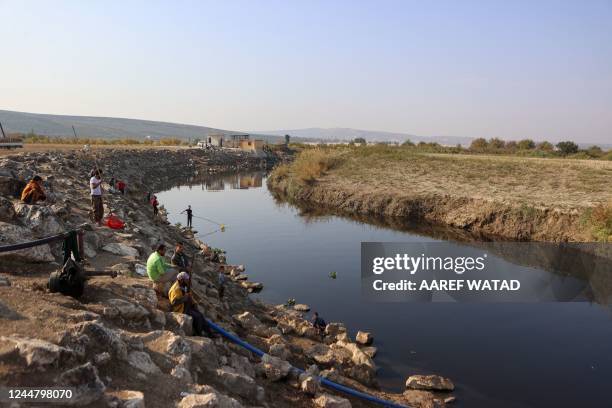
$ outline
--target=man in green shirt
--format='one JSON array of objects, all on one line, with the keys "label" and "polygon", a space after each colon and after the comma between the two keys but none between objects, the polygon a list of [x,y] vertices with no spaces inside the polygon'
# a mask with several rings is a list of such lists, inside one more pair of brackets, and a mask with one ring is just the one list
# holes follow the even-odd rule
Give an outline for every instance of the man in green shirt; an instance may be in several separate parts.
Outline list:
[{"label": "man in green shirt", "polygon": [[172,269],[170,265],[166,263],[164,258],[166,251],[166,246],[160,243],[157,247],[156,251],[150,255],[147,261],[147,272],[149,279],[153,281],[155,285],[155,289],[158,293],[162,293],[166,297],[168,290],[165,288],[175,281],[179,270]]}]

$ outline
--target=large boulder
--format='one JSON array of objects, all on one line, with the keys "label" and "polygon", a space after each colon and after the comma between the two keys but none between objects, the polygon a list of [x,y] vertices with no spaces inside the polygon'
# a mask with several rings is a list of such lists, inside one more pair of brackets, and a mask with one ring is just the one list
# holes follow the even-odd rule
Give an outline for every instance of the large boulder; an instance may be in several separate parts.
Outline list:
[{"label": "large boulder", "polygon": [[250,377],[255,377],[256,373],[255,374],[255,369],[253,365],[246,356],[242,356],[232,352],[229,359],[229,365],[233,368],[238,372],[243,373]]},{"label": "large boulder", "polygon": [[5,198],[0,196],[0,221],[8,222],[12,221],[15,217],[16,214],[13,205],[11,201]]},{"label": "large boulder", "polygon": [[242,397],[248,400],[259,401],[263,400],[263,389],[259,387],[253,378],[238,372],[232,368],[227,366],[225,366],[216,370],[217,380],[227,389],[233,393]]},{"label": "large boulder", "polygon": [[[9,252],[1,253],[0,257],[8,257],[13,258],[27,262],[51,262],[55,260],[48,243],[30,248]],[[35,239],[29,229],[24,227],[0,221],[0,244],[1,246],[32,241]]]},{"label": "large boulder", "polygon": [[346,333],[347,331],[346,327],[341,323],[328,323],[325,329],[325,334],[327,335],[335,338],[338,334],[342,333]]},{"label": "large boulder", "polygon": [[415,375],[408,377],[405,384],[407,389],[422,390],[447,391],[454,391],[454,384],[450,379],[443,377],[435,375]]},{"label": "large boulder", "polygon": [[358,331],[355,340],[358,344],[366,346],[371,345],[374,339],[371,333],[362,331]]},{"label": "large boulder", "polygon": [[192,352],[192,357],[193,363],[200,367],[210,370],[216,370],[219,366],[219,359],[216,346],[211,339],[203,337],[188,337],[187,341],[190,345]]},{"label": "large boulder", "polygon": [[272,356],[265,353],[260,364],[260,368],[267,378],[272,381],[279,381],[287,377],[291,371],[292,367],[290,363],[277,357]]},{"label": "large boulder", "polygon": [[110,243],[101,248],[105,251],[117,255],[121,256],[138,257],[140,252],[135,248],[121,243]]},{"label": "large boulder", "polygon": [[376,368],[374,361],[354,343],[346,342],[337,342],[336,345],[340,346],[347,350],[351,353],[351,357],[352,361],[355,365],[364,365],[369,367],[373,369],[377,369]]},{"label": "large boulder", "polygon": [[99,400],[104,394],[105,386],[98,376],[98,370],[89,362],[85,364],[66,371],[59,376],[56,382],[60,385],[66,387],[74,387],[73,397],[63,403],[68,406],[87,406]]},{"label": "large boulder", "polygon": [[168,312],[166,315],[166,322],[168,329],[173,331],[180,335],[184,335],[191,336],[193,333],[193,320],[191,316],[181,313],[172,312]]},{"label": "large boulder", "polygon": [[4,175],[0,177],[0,195],[18,198],[21,196],[21,193],[26,186],[25,182],[9,176]]},{"label": "large boulder", "polygon": [[299,312],[306,312],[310,311],[310,307],[308,305],[304,304],[297,304],[293,306],[293,309]]},{"label": "large boulder", "polygon": [[26,366],[31,367],[43,368],[50,366],[58,366],[62,363],[71,360],[73,356],[72,350],[57,345],[40,339],[11,336],[7,337],[3,336],[0,339],[0,358],[15,353],[25,360]]},{"label": "large boulder", "polygon": [[178,404],[178,408],[243,408],[243,404],[232,398],[217,392],[210,392],[205,394],[190,394],[184,397]]},{"label": "large boulder", "polygon": [[76,335],[86,335],[89,340],[88,347],[93,348],[95,352],[100,352],[109,351],[117,358],[123,360],[127,360],[127,346],[117,333],[107,327],[103,323],[96,321],[87,321],[74,325],[73,330]]},{"label": "large boulder", "polygon": [[347,399],[329,394],[322,394],[313,401],[316,406],[322,408],[351,408],[351,403]]},{"label": "large boulder", "polygon": [[247,311],[241,314],[237,314],[233,316],[234,320],[243,328],[251,333],[261,337],[270,337],[276,334],[280,334],[280,330],[275,327],[269,327],[265,325],[256,317],[252,313]]},{"label": "large boulder", "polygon": [[105,303],[116,310],[117,314],[122,318],[129,320],[141,320],[149,316],[149,311],[143,307],[138,304],[133,303],[119,298],[115,298],[106,300]]},{"label": "large boulder", "polygon": [[47,237],[45,236],[55,235],[65,231],[65,228],[63,224],[57,217],[51,207],[36,205],[31,205],[19,202],[15,206],[15,211],[17,216],[30,230],[34,231],[37,235]]},{"label": "large boulder", "polygon": [[402,402],[406,405],[411,407],[428,408],[438,408],[444,405],[438,400],[434,398],[434,394],[430,392],[421,390],[406,390],[402,395]]},{"label": "large boulder", "polygon": [[301,389],[305,394],[313,396],[318,392],[319,388],[319,382],[316,377],[311,376],[307,376],[306,378],[301,381],[300,386]]},{"label": "large boulder", "polygon": [[120,403],[122,408],[145,408],[144,395],[141,391],[125,390],[115,391],[108,393],[112,396],[117,399]]},{"label": "large boulder", "polygon": [[133,351],[129,353],[127,360],[129,364],[133,367],[142,372],[146,374],[157,374],[162,372],[157,365],[153,362],[150,356],[147,352],[141,351]]}]

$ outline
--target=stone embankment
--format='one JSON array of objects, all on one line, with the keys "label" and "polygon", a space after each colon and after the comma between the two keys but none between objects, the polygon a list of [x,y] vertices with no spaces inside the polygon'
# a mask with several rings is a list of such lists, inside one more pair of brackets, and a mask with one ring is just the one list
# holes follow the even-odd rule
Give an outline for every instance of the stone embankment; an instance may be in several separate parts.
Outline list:
[{"label": "stone embankment", "polygon": [[[0,255],[0,384],[11,386],[71,386],[75,392],[72,399],[63,405],[99,407],[293,407],[331,407],[370,406],[362,401],[321,388],[318,376],[412,407],[444,406],[454,387],[450,380],[435,376],[411,376],[404,393],[388,394],[377,389],[374,338],[371,333],[359,332],[354,340],[342,323],[330,323],[321,335],[306,320],[307,308],[265,304],[250,298],[248,293],[261,285],[244,279],[244,267],[227,265],[228,283],[222,298],[216,285],[220,264],[212,261],[207,246],[190,231],[169,225],[163,212],[155,219],[145,198],[146,194],[213,173],[269,167],[277,157],[258,158],[236,153],[189,150],[114,150],[97,153],[85,152],[46,153],[8,156],[0,159],[0,245],[21,242],[62,232],[87,223],[84,248],[87,269],[116,271],[118,277],[94,277],[88,281],[83,296],[79,300],[46,290],[47,274],[60,268],[61,244],[52,244]],[[169,312],[167,299],[158,298],[142,268],[155,243],[164,242],[171,247],[178,241],[186,242],[187,253],[194,258],[193,292],[202,312],[217,324],[267,353],[261,359],[221,337],[192,337],[191,317]],[[91,225],[88,218],[89,209],[88,172],[100,166],[107,181],[112,176],[127,181],[127,195],[105,194],[105,210],[119,215],[127,224],[122,232]],[[41,205],[25,205],[16,198],[26,180],[36,174],[42,175],[49,200]],[[290,365],[307,370],[299,376]]]}]

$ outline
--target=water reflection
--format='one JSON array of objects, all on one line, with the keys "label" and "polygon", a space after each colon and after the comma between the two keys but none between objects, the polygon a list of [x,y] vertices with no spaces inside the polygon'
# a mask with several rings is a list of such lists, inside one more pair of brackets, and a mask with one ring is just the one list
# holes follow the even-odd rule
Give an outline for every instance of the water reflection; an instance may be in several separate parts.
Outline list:
[{"label": "water reflection", "polygon": [[[180,184],[181,187],[186,187],[191,190],[195,187],[199,187],[204,191],[223,191],[226,189],[238,189],[261,188],[263,184],[264,173],[258,172],[254,173],[236,173],[216,175],[208,175],[208,174],[192,177],[183,184]],[[177,185],[173,185],[171,186],[165,186],[166,189],[174,187]]]},{"label": "water reflection", "polygon": [[[284,303],[289,297],[308,304],[328,321],[343,321],[353,335],[357,329],[374,332],[379,353],[376,358],[381,386],[400,391],[407,375],[435,373],[453,378],[457,386],[458,402],[464,406],[526,407],[533,406],[608,406],[609,380],[612,376],[612,328],[609,308],[595,305],[610,303],[611,274],[605,264],[569,247],[561,257],[556,248],[543,246],[509,250],[492,242],[492,251],[516,273],[541,278],[550,299],[583,300],[579,302],[501,303],[442,302],[438,303],[368,303],[361,298],[360,242],[447,242],[465,250],[482,251],[479,245],[492,239],[441,226],[372,217],[339,217],[330,209],[299,207],[280,201],[275,202],[266,187],[263,173],[250,173],[243,175],[205,176],[192,180],[193,187],[171,188],[157,196],[169,211],[171,222],[184,222],[185,215],[179,213],[190,203],[196,214],[227,224],[227,230],[201,238],[210,244],[228,250],[229,262],[246,264],[250,279],[264,283],[264,290],[259,296],[270,302]],[[218,226],[195,218],[195,228],[203,235]],[[253,183],[244,177],[246,189],[239,189],[241,177],[256,175]],[[571,292],[564,293],[568,282],[577,283]],[[328,278],[331,271],[337,272],[337,280]]]}]

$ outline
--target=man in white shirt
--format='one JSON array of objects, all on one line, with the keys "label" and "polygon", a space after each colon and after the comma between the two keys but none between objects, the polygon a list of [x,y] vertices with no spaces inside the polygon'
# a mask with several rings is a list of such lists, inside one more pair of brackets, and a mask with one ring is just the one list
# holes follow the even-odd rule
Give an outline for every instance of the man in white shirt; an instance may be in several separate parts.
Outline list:
[{"label": "man in white shirt", "polygon": [[101,183],[102,185],[101,172],[99,169],[96,169],[93,174],[90,180],[91,202],[94,221],[100,226],[102,225],[102,220],[104,211],[103,207],[102,194],[102,190]]}]

